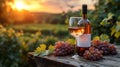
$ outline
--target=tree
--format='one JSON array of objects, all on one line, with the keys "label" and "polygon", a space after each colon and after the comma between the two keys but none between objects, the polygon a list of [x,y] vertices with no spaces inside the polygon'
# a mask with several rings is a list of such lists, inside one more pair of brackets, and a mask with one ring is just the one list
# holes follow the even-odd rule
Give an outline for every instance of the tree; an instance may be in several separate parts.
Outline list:
[{"label": "tree", "polygon": [[95,5],[96,8],[94,14],[94,19],[92,23],[92,29],[93,35],[92,33],[93,37],[97,35],[105,34],[109,35],[111,43],[113,43],[120,40],[120,33],[119,35],[120,31],[120,24],[119,26],[120,20],[120,9],[119,11],[120,7],[120,3],[119,5],[120,1],[120,0],[99,0],[98,4]]},{"label": "tree", "polygon": [[0,14],[1,12],[0,17],[0,24],[4,24],[4,23],[8,22],[8,16],[9,14],[8,13],[11,7],[9,6],[8,5],[9,2],[13,2],[13,0],[0,0]]}]

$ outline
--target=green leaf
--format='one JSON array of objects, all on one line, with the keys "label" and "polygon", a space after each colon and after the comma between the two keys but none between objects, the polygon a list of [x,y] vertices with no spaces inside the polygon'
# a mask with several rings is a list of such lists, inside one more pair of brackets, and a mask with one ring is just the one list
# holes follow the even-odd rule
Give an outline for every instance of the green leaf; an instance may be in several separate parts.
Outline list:
[{"label": "green leaf", "polygon": [[115,27],[114,25],[111,29],[111,36],[116,32]]},{"label": "green leaf", "polygon": [[108,15],[108,19],[113,19],[111,18],[115,15],[113,13],[109,13]]},{"label": "green leaf", "polygon": [[48,50],[41,52],[42,53],[38,56],[42,56],[41,57],[49,55],[49,52],[46,51]]},{"label": "green leaf", "polygon": [[51,51],[53,50],[46,50],[45,54],[46,52],[46,55],[50,55],[48,54],[53,53]]},{"label": "green leaf", "polygon": [[117,32],[120,31],[120,22],[115,23],[118,24],[116,26],[116,30]]},{"label": "green leaf", "polygon": [[65,21],[66,24],[69,24],[69,19],[68,17]]},{"label": "green leaf", "polygon": [[70,38],[66,40],[66,42],[68,42],[70,44],[74,45],[75,43],[75,39],[71,39],[73,38],[70,39]]},{"label": "green leaf", "polygon": [[107,22],[107,18],[106,18],[102,20],[103,21],[99,23],[104,26],[108,24]]},{"label": "green leaf", "polygon": [[120,36],[120,32],[116,32],[115,35],[116,39],[117,38]]},{"label": "green leaf", "polygon": [[120,22],[116,22],[116,24],[120,26]]},{"label": "green leaf", "polygon": [[108,41],[109,43],[110,40],[108,35],[106,34],[101,34],[100,36],[100,40],[103,41]]},{"label": "green leaf", "polygon": [[48,50],[48,53],[51,54],[55,51],[53,50]]},{"label": "green leaf", "polygon": [[100,37],[98,36],[96,36],[92,39],[95,40],[100,40]]},{"label": "green leaf", "polygon": [[120,21],[120,16],[118,16],[118,20]]},{"label": "green leaf", "polygon": [[119,27],[117,24],[116,29],[117,32],[120,31],[120,25]]},{"label": "green leaf", "polygon": [[104,26],[105,24],[106,26],[106,22],[100,22],[100,24]]},{"label": "green leaf", "polygon": [[34,52],[35,53],[32,55],[37,56],[40,54]]}]

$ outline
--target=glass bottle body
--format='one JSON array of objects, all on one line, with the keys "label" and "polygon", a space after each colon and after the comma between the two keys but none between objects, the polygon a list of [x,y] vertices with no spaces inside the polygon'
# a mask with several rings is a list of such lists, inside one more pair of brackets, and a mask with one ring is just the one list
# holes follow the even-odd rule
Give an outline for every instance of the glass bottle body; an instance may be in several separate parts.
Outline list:
[{"label": "glass bottle body", "polygon": [[82,19],[78,22],[78,26],[83,27],[84,27],[84,31],[83,36],[82,34],[79,38],[80,44],[77,44],[76,49],[78,50],[76,50],[79,56],[83,56],[83,52],[84,54],[85,50],[88,50],[91,45],[91,26],[90,22],[87,18],[87,14],[83,14]]}]

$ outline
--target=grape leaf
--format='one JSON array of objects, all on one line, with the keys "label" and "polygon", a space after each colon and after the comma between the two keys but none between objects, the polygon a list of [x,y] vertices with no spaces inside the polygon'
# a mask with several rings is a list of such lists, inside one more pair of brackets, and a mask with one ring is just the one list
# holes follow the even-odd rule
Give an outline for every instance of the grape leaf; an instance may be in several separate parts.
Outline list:
[{"label": "grape leaf", "polygon": [[114,36],[117,38],[120,36],[120,32],[116,32]]},{"label": "grape leaf", "polygon": [[102,20],[103,21],[99,23],[104,26],[108,24],[107,22],[107,18],[106,18]]},{"label": "grape leaf", "polygon": [[39,56],[41,57],[46,56],[50,53],[45,52],[47,51],[46,50],[42,52],[41,52]]},{"label": "grape leaf", "polygon": [[49,54],[53,53],[53,52],[55,48],[55,46],[50,45],[48,48],[48,50]]},{"label": "grape leaf", "polygon": [[40,54],[34,52],[35,53],[32,55],[37,56]]},{"label": "grape leaf", "polygon": [[115,23],[118,24],[116,26],[116,30],[117,32],[120,31],[120,22]]},{"label": "grape leaf", "polygon": [[71,38],[67,39],[67,41],[65,41],[72,45],[75,45],[75,39],[69,39]]},{"label": "grape leaf", "polygon": [[45,44],[40,44],[41,50],[41,51],[45,51],[46,49],[46,45]]},{"label": "grape leaf", "polygon": [[109,43],[110,40],[108,35],[106,34],[101,34],[100,36],[100,40],[103,41],[108,41]]},{"label": "grape leaf", "polygon": [[100,37],[98,36],[96,36],[92,39],[95,40],[100,40]]},{"label": "grape leaf", "polygon": [[111,18],[115,15],[113,13],[109,13],[108,15],[108,19],[113,19]]},{"label": "grape leaf", "polygon": [[114,25],[111,29],[111,36],[116,32],[115,27]]}]

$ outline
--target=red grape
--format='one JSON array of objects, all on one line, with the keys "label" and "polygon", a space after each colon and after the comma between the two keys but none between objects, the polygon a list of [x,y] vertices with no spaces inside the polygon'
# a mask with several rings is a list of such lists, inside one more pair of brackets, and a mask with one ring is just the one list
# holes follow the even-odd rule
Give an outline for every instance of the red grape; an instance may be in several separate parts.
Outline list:
[{"label": "red grape", "polygon": [[103,56],[101,52],[97,49],[94,47],[90,47],[89,50],[86,50],[83,56],[85,59],[93,61],[99,60],[103,58]]},{"label": "red grape", "polygon": [[55,48],[54,55],[57,56],[62,56],[69,55],[74,53],[74,47],[68,43],[61,41],[59,41],[55,43]]},{"label": "red grape", "polygon": [[113,55],[117,54],[117,51],[114,45],[112,43],[112,46],[109,42],[105,41],[96,40],[92,41],[92,46],[93,46],[101,51],[103,55]]}]

